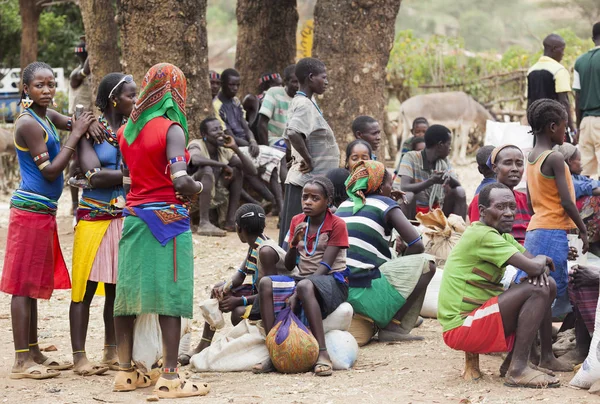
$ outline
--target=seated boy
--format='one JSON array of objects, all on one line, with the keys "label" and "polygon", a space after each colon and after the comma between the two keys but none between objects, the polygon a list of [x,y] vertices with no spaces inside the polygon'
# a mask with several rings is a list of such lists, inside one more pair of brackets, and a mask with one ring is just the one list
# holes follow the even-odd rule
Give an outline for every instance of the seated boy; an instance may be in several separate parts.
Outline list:
[{"label": "seated boy", "polygon": [[361,139],[369,143],[373,152],[371,156],[371,160],[377,160],[376,154],[381,142],[381,130],[378,121],[369,116],[359,116],[352,122],[352,131],[356,139]]},{"label": "seated boy", "polygon": [[487,145],[480,148],[479,149],[476,154],[476,160],[478,167],[478,171],[482,174],[484,178],[475,191],[475,195],[478,195],[485,185],[496,182],[496,176],[494,172],[491,167],[487,164],[493,151],[495,147],[491,145]]},{"label": "seated boy", "polygon": [[[554,270],[552,259],[542,255],[534,257],[510,235],[515,217],[516,202],[512,191],[503,184],[496,183],[485,186],[479,195],[480,219],[469,226],[450,254],[445,266],[438,299],[438,318],[443,328],[443,339],[450,348],[472,353],[510,352],[501,368],[501,375],[506,374],[505,385],[512,387],[559,387],[559,379],[549,375],[548,370],[571,371],[571,367],[555,358],[552,349],[552,329],[551,306],[556,294],[556,285],[548,272]],[[529,275],[527,279],[504,292],[500,282],[507,264],[520,268]],[[539,367],[529,364],[530,350],[539,330],[542,350]]]}]

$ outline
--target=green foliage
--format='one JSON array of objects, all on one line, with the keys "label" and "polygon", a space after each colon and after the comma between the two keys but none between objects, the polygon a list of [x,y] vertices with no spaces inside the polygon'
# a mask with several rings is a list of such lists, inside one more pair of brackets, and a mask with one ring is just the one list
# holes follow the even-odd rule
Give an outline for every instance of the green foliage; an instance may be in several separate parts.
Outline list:
[{"label": "green foliage", "polygon": [[[79,8],[75,3],[67,3],[44,8],[40,17],[38,29],[38,60],[44,61],[54,67],[64,67],[68,72],[78,64],[73,52],[73,48],[79,41],[79,36],[84,34],[83,25]],[[10,68],[19,66],[19,60],[21,36],[21,21],[19,13],[19,0],[0,0],[0,48],[0,67]]]}]

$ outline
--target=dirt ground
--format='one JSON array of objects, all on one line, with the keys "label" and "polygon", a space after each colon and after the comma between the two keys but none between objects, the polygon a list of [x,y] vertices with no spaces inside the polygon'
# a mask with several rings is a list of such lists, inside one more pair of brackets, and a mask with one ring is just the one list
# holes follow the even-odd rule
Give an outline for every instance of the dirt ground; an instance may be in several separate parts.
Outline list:
[{"label": "dirt ground", "polygon": [[[212,391],[206,397],[176,401],[182,403],[202,402],[219,403],[378,403],[384,402],[405,403],[516,403],[527,402],[576,403],[581,404],[598,402],[600,398],[568,386],[572,373],[559,374],[562,384],[561,388],[544,390],[518,389],[504,387],[498,373],[501,360],[500,356],[481,356],[481,363],[484,379],[474,382],[464,382],[460,376],[463,365],[463,354],[449,349],[443,343],[440,326],[436,320],[427,319],[414,333],[425,337],[424,341],[399,344],[386,344],[374,342],[361,349],[354,370],[335,372],[330,378],[319,378],[309,374],[296,375],[236,373],[192,374],[191,378],[210,383]],[[10,316],[10,296],[2,294],[0,298],[0,390],[5,391],[0,397],[2,403],[126,403],[145,402],[145,398],[153,393],[151,388],[125,393],[112,393],[113,371],[106,375],[84,378],[66,370],[57,378],[45,381],[13,380],[8,378],[13,359],[13,347]],[[219,280],[226,279],[241,262],[247,249],[231,232],[226,238],[209,238],[194,236],[195,260],[195,303],[207,298],[210,286]],[[48,353],[53,359],[70,360],[70,348],[68,315],[70,291],[56,291],[52,300],[39,302],[39,340],[41,346],[55,345],[59,351]],[[100,361],[103,348],[102,297],[98,297],[93,301],[87,344],[88,358]],[[73,240],[72,219],[69,213],[70,195],[65,191],[61,200],[58,218],[60,239],[67,262],[70,266]],[[457,169],[470,197],[481,178],[473,163]],[[0,263],[3,259],[8,219],[8,196],[2,196],[0,203]],[[196,305],[193,326],[193,343],[198,343],[203,323]],[[276,237],[276,218],[269,218],[267,234]]]}]

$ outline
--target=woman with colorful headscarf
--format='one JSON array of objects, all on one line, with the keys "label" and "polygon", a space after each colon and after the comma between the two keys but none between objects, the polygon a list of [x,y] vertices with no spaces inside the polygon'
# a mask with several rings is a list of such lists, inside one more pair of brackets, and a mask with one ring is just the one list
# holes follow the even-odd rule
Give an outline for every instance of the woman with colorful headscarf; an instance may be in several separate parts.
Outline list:
[{"label": "woman with colorful headscarf", "polygon": [[[96,104],[102,114],[96,119],[106,133],[107,141],[100,143],[84,140],[79,143],[80,166],[87,179],[87,185],[78,204],[73,250],[72,283],[72,298],[69,315],[74,365],[74,373],[82,375],[99,375],[104,373],[110,368],[115,370],[118,364],[113,317],[118,260],[118,247],[122,229],[122,211],[125,205],[121,165],[122,161],[116,133],[130,114],[136,101],[137,88],[132,76],[119,73],[110,73],[101,80],[97,91]],[[90,363],[87,358],[85,348],[89,319],[90,306],[95,293],[107,296],[104,303],[104,318],[105,332],[103,360],[100,364]]]},{"label": "woman with colorful headscarf", "polygon": [[[496,147],[492,152],[488,161],[488,166],[495,172],[497,182],[504,184],[512,190],[516,201],[517,208],[515,214],[515,218],[511,234],[522,246],[525,241],[525,235],[532,215],[526,194],[513,189],[521,183],[524,170],[524,156],[520,148],[514,145],[507,144],[502,146]],[[479,220],[479,195],[475,195],[469,207],[469,219],[471,223]]]},{"label": "woman with colorful headscarf", "polygon": [[[392,197],[392,176],[382,163],[374,161],[360,161],[354,167],[346,183],[346,188],[349,198],[339,206],[336,215],[344,219],[348,229],[350,246],[347,253],[347,264],[350,270],[348,302],[353,306],[355,312],[371,319],[379,329],[379,341],[399,341],[421,339],[417,337],[408,335],[415,325],[422,306],[426,289],[435,272],[434,257],[423,253],[424,245],[418,232],[406,218]],[[394,258],[388,245],[394,228],[406,244],[403,256]]]},{"label": "woman with colorful headscarf", "polygon": [[202,191],[202,184],[193,180],[186,172],[188,129],[185,111],[186,79],[180,69],[170,64],[162,63],[152,67],[144,78],[140,94],[126,125],[120,128],[117,136],[124,163],[123,183],[127,194],[122,237],[119,246],[119,262],[114,312],[119,366],[114,385],[114,391],[131,391],[151,384],[150,380],[132,367],[133,331],[135,316],[150,313],[158,314],[162,333],[164,367],[154,391],[160,398],[178,398],[208,394],[208,385],[191,383],[180,378],[177,372],[177,360],[182,317],[191,318],[193,311],[193,246],[189,218],[188,202]]}]

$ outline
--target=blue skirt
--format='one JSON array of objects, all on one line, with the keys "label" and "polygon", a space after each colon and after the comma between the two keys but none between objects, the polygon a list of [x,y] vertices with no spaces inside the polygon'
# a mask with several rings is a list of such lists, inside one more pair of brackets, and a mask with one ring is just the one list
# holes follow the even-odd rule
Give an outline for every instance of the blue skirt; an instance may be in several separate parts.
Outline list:
[{"label": "blue skirt", "polygon": [[[550,272],[550,276],[555,280],[557,287],[557,298],[567,293],[568,281],[568,270],[567,261],[569,248],[568,243],[567,232],[563,230],[535,229],[537,230],[527,231],[526,234],[524,246],[526,250],[535,256],[540,255],[545,255],[553,259],[555,268],[555,272]],[[518,284],[520,279],[528,275],[523,271],[519,269],[515,282]]]}]

